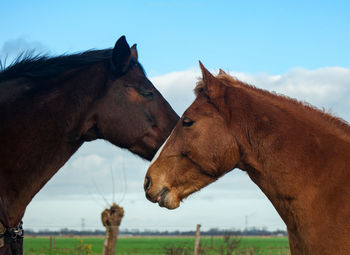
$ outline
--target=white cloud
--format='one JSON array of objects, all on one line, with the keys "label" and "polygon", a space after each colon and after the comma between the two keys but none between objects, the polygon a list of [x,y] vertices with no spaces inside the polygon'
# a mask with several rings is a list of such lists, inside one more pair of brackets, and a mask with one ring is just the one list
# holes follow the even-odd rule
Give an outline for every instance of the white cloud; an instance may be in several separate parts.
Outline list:
[{"label": "white cloud", "polygon": [[317,104],[328,104],[341,96],[344,91],[349,90],[349,84],[350,70],[348,69],[337,67],[327,67],[314,70],[298,69],[294,69],[282,75],[269,77],[268,75],[260,76],[250,76],[252,82],[267,89],[271,89],[287,95],[301,99],[312,101]]},{"label": "white cloud", "polygon": [[26,52],[34,54],[38,54],[47,53],[49,52],[48,47],[37,41],[30,40],[29,38],[22,36],[20,37],[15,39],[11,39],[4,42],[0,50],[0,57],[1,61],[5,61],[6,59],[6,63],[2,63],[8,65],[13,61],[11,60],[13,60],[21,54]]},{"label": "white cloud", "polygon": [[104,161],[104,159],[100,156],[96,154],[90,154],[92,155],[84,156],[80,157],[76,159],[72,162],[72,166],[73,168],[82,169],[86,169],[93,168],[95,169],[101,166]]},{"label": "white cloud", "polygon": [[[258,87],[286,95],[302,101],[306,101],[320,108],[330,109],[342,118],[350,120],[350,113],[348,110],[350,107],[350,69],[339,67],[325,67],[313,70],[297,68],[289,71],[281,75],[270,75],[265,73],[251,74],[227,71],[229,74],[243,81]],[[156,86],[179,114],[182,114],[185,109],[191,104],[194,98],[193,90],[197,81],[201,71],[192,69],[180,72],[175,72],[161,76],[158,76],[151,79]],[[215,74],[218,72],[214,71],[211,73]]]},{"label": "white cloud", "polygon": [[193,91],[197,80],[200,76],[200,70],[191,69],[184,71],[178,72],[174,72],[167,74],[150,78],[152,82],[163,95],[172,106],[178,114],[182,114],[185,110],[195,98]]}]

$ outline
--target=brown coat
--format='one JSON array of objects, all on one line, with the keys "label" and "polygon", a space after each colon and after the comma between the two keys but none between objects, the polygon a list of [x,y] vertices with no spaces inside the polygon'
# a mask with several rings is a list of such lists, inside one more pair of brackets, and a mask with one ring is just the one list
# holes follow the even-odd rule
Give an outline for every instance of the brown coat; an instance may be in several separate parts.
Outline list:
[{"label": "brown coat", "polygon": [[212,76],[201,64],[203,76],[196,89],[197,98],[185,112],[156,158],[152,163],[146,175],[145,184],[146,195],[150,200],[170,209],[178,207],[181,200],[212,182],[236,167],[247,172],[249,176],[268,197],[287,226],[291,251],[293,255],[299,254],[330,255],[343,255],[350,254],[350,126],[344,121],[319,110],[290,98],[265,91],[240,82],[221,71],[217,77]]}]

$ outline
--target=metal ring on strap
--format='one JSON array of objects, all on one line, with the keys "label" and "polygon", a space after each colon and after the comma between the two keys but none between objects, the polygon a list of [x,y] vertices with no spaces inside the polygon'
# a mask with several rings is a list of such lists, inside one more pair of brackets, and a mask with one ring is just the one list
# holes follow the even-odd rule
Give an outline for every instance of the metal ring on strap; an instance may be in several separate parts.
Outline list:
[{"label": "metal ring on strap", "polygon": [[22,220],[17,227],[13,228],[8,228],[4,227],[2,223],[0,221],[0,248],[4,247],[6,244],[10,244],[12,253],[12,255],[16,255],[18,254],[17,245],[23,238],[24,232],[22,226]]}]

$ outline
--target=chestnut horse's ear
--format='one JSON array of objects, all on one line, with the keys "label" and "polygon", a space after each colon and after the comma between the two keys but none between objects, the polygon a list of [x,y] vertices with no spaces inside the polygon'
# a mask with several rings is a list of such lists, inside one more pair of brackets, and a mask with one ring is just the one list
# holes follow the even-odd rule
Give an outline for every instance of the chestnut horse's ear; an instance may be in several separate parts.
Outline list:
[{"label": "chestnut horse's ear", "polygon": [[112,64],[114,71],[118,74],[120,74],[127,70],[126,69],[128,65],[130,60],[131,52],[130,48],[125,38],[125,36],[121,36],[117,41],[113,50],[112,59]]},{"label": "chestnut horse's ear", "polygon": [[204,86],[205,86],[204,89],[209,97],[213,99],[219,97],[221,94],[223,85],[221,85],[219,80],[210,73],[204,66],[201,62],[200,60],[199,62],[200,68],[201,68]]},{"label": "chestnut horse's ear", "polygon": [[130,51],[131,49],[131,56],[135,58],[137,61],[138,57],[137,46],[135,43],[131,48]]},{"label": "chestnut horse's ear", "polygon": [[226,71],[225,73],[220,67],[219,71],[219,75],[227,75]]}]

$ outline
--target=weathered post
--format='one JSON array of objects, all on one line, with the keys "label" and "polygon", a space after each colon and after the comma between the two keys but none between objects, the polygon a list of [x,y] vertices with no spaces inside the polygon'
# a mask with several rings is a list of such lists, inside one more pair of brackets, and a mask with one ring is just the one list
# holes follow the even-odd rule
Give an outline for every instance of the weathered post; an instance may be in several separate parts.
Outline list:
[{"label": "weathered post", "polygon": [[102,212],[101,217],[103,225],[106,227],[106,234],[103,251],[102,255],[114,255],[115,251],[115,248],[119,231],[119,227],[122,219],[124,215],[124,209],[115,203],[114,202],[110,208],[111,209],[106,209]]},{"label": "weathered post", "polygon": [[196,231],[195,242],[194,251],[194,255],[198,255],[199,246],[200,240],[200,229],[201,225],[199,224],[197,224]]},{"label": "weathered post", "polygon": [[50,249],[56,248],[55,247],[55,237],[54,236],[50,236]]}]

